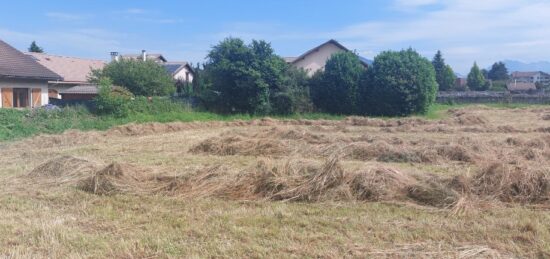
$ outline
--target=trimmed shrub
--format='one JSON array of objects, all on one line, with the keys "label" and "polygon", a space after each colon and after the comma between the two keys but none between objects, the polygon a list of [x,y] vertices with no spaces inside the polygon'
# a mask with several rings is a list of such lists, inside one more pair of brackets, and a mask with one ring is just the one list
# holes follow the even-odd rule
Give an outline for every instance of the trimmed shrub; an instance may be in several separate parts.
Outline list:
[{"label": "trimmed shrub", "polygon": [[429,107],[435,100],[437,90],[438,86],[435,77],[435,71],[430,61],[420,55],[411,48],[397,52],[395,51],[387,51],[382,53],[375,58],[372,67],[367,72],[362,81],[362,110],[365,114],[381,116],[405,116],[417,113],[426,113]]},{"label": "trimmed shrub", "polygon": [[359,110],[359,84],[360,80],[363,75],[365,70],[358,57],[355,53],[349,52],[340,52],[333,55],[326,63],[324,72],[320,72],[313,76],[310,90],[312,95],[312,100],[315,106],[322,111],[333,114],[356,114]]},{"label": "trimmed shrub", "polygon": [[121,87],[117,87],[113,88],[112,83],[110,79],[104,78],[100,79],[100,83],[98,96],[95,98],[96,104],[96,113],[100,115],[112,115],[116,117],[124,117],[128,116],[129,112],[129,103],[132,97],[131,93],[125,89]]}]

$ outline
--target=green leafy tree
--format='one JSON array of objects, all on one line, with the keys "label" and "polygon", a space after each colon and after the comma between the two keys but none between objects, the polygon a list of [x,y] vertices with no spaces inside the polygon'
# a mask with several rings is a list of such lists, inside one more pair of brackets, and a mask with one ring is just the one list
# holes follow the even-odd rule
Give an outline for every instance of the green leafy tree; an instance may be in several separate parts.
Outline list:
[{"label": "green leafy tree", "polygon": [[436,76],[436,80],[438,84],[440,91],[446,91],[450,90],[454,87],[456,79],[454,72],[450,66],[446,64],[442,56],[441,51],[438,51],[432,60],[432,64],[435,70]]},{"label": "green leafy tree", "polygon": [[497,81],[502,80],[502,81],[510,79],[509,78],[509,74],[508,70],[503,62],[497,62],[493,64],[491,69],[488,73],[488,78],[492,80]]},{"label": "green leafy tree", "polygon": [[339,52],[332,55],[326,63],[324,71],[320,75],[320,82],[316,82],[317,78],[312,79],[317,83],[312,84],[311,92],[312,96],[312,100],[316,107],[325,112],[336,114],[355,114],[359,112],[359,103],[360,99],[359,92],[359,83],[365,71],[365,69],[356,54],[351,52]]},{"label": "green leafy tree", "polygon": [[467,78],[467,84],[469,88],[470,89],[476,91],[481,91],[488,90],[489,85],[485,83],[485,79],[483,75],[476,62],[474,62],[474,64]]},{"label": "green leafy tree", "polygon": [[28,49],[29,52],[39,53],[43,53],[45,51],[42,48],[37,45],[35,41],[32,41],[32,42],[29,48]]},{"label": "green leafy tree", "polygon": [[205,65],[205,72],[202,77],[208,77],[205,81],[210,87],[203,95],[203,99],[209,107],[225,113],[238,113],[267,114],[273,112],[286,112],[279,108],[273,109],[272,103],[275,102],[285,106],[291,99],[286,91],[288,87],[285,83],[285,76],[289,68],[285,61],[275,54],[270,44],[264,41],[253,41],[247,46],[241,39],[227,38],[212,48],[208,56],[208,61]]},{"label": "green leafy tree", "polygon": [[419,113],[426,113],[429,107],[435,100],[437,90],[438,86],[436,81],[434,68],[430,61],[420,55],[414,50],[410,48],[399,52],[393,51],[387,51],[383,52],[375,58],[372,66],[367,71],[362,83],[364,91],[362,93],[363,112],[370,115],[397,116],[404,116]]},{"label": "green leafy tree", "polygon": [[92,71],[89,79],[91,82],[98,83],[101,78],[109,78],[113,83],[115,85],[124,87],[137,96],[164,96],[174,93],[176,89],[175,84],[172,78],[163,67],[153,61],[129,60],[123,59],[123,60],[112,62],[107,65],[102,69]]}]

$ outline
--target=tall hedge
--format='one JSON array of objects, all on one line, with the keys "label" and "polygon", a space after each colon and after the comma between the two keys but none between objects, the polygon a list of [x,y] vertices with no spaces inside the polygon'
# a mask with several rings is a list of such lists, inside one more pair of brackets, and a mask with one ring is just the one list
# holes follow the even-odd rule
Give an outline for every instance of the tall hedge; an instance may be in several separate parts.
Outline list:
[{"label": "tall hedge", "polygon": [[334,54],[326,63],[324,71],[314,75],[311,81],[310,91],[313,103],[319,109],[324,112],[335,114],[356,114],[359,110],[359,82],[364,73],[365,69],[356,54],[351,52],[340,52]]},{"label": "tall hedge", "polygon": [[123,59],[123,60],[112,62],[107,65],[101,70],[93,70],[89,80],[98,84],[101,78],[109,78],[114,85],[121,86],[127,89],[136,96],[162,96],[174,93],[176,89],[175,84],[170,74],[168,74],[164,68],[153,61],[129,60]]},{"label": "tall hedge", "polygon": [[417,113],[426,113],[429,107],[435,100],[437,90],[438,86],[435,77],[435,72],[432,63],[427,59],[421,56],[411,48],[397,52],[395,51],[387,51],[382,53],[375,58],[372,66],[367,72],[362,81],[362,103],[363,105],[362,110],[365,114],[381,116],[405,116]]}]

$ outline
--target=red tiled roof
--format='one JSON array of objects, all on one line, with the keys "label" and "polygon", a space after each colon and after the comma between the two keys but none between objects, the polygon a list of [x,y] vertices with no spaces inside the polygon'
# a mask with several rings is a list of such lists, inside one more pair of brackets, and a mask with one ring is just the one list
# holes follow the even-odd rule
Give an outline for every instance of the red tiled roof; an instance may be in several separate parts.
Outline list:
[{"label": "red tiled roof", "polygon": [[26,78],[29,79],[56,80],[64,80],[61,76],[38,63],[31,57],[17,50],[5,42],[0,39],[0,77]]},{"label": "red tiled roof", "polygon": [[89,75],[92,69],[101,69],[107,64],[103,61],[99,60],[95,60],[64,56],[52,55],[41,53],[27,53],[27,55],[34,57],[37,62],[51,70],[60,75],[64,78],[64,81],[71,82],[86,82]]}]

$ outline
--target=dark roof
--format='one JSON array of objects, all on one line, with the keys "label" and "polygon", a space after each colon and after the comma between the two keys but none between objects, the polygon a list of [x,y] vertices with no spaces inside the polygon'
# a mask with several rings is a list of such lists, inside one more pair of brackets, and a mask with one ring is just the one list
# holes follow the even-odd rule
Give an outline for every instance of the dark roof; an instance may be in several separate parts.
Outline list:
[{"label": "dark roof", "polygon": [[[330,39],[330,40],[306,52],[298,57],[294,58],[289,57],[287,58],[283,58],[289,63],[294,63],[303,59],[307,56],[317,51],[321,48],[326,45],[332,44],[345,51],[351,51],[337,41],[333,39]],[[372,64],[372,61],[369,60],[360,56],[357,57],[359,57],[361,62],[364,66],[368,66]]]},{"label": "dark roof", "polygon": [[516,82],[508,82],[507,85],[507,89],[510,91],[521,91],[536,90],[536,84],[534,83]]},{"label": "dark roof", "polygon": [[60,94],[98,94],[98,86],[96,85],[78,85],[62,91],[61,92]]},{"label": "dark roof", "polygon": [[22,78],[31,79],[56,80],[64,80],[61,76],[41,65],[30,56],[24,54],[0,39],[0,77]]},{"label": "dark roof", "polygon": [[[147,61],[148,60],[159,60],[163,62],[167,62],[166,58],[161,54],[146,54]],[[143,54],[125,54],[120,56],[124,59],[131,59],[142,60],[143,56]]]},{"label": "dark roof", "polygon": [[193,69],[189,64],[188,62],[169,62],[161,64],[170,75],[174,75],[179,72],[179,71],[185,67],[188,67],[189,70],[194,73]]},{"label": "dark roof", "polygon": [[512,77],[531,77],[535,76],[539,74],[548,76],[548,74],[541,71],[530,71],[524,72],[516,71],[512,73]]}]

